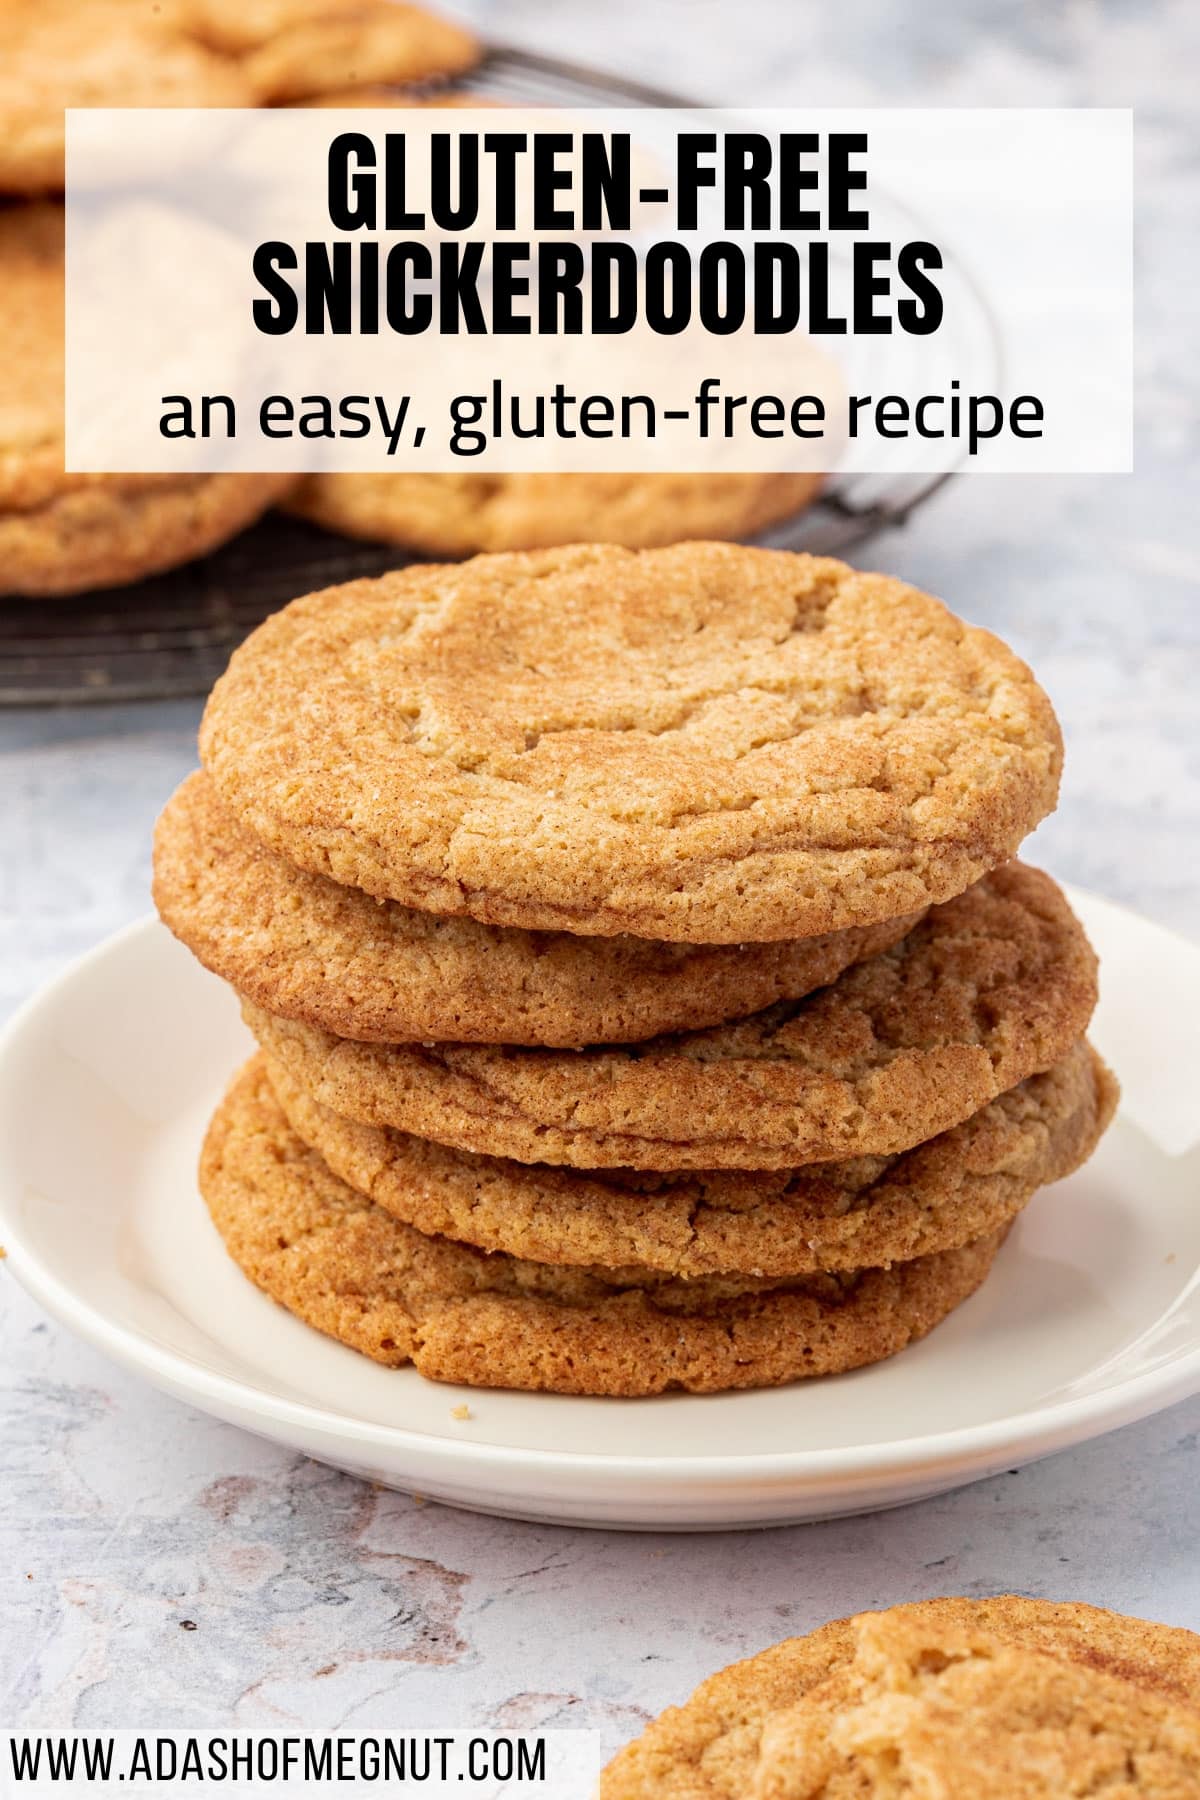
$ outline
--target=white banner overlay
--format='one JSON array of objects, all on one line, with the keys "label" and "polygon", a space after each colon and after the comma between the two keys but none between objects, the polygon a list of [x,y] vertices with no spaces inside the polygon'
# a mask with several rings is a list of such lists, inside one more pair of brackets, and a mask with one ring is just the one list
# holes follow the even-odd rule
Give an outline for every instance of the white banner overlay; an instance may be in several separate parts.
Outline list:
[{"label": "white banner overlay", "polygon": [[55,1736],[0,1733],[0,1794],[7,1800],[47,1800],[67,1786],[95,1795],[153,1791],[168,1800],[215,1787],[235,1788],[248,1799],[279,1791],[313,1800],[333,1792],[385,1793],[388,1797],[418,1795],[427,1800],[587,1800],[605,1759],[598,1732],[557,1730],[514,1732],[433,1728],[427,1732],[339,1735],[327,1738],[237,1733],[138,1733],[133,1731]]},{"label": "white banner overlay", "polygon": [[521,470],[852,470],[885,474],[962,469],[989,473],[1116,472],[1132,466],[1132,115],[1122,110],[588,110],[477,108],[75,111],[68,114],[66,464],[73,471],[315,470],[499,472]]}]

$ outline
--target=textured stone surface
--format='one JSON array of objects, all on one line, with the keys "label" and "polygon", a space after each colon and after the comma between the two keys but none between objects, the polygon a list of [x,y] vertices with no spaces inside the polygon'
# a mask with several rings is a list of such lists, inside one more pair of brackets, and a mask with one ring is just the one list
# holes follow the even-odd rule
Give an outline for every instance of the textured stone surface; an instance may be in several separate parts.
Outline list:
[{"label": "textured stone surface", "polygon": [[[1022,1471],[890,1514],[780,1531],[674,1539],[523,1526],[420,1505],[286,1454],[158,1395],[55,1327],[0,1271],[0,1707],[5,1723],[32,1729],[129,1727],[357,1730],[450,1721],[597,1727],[610,1751],[717,1667],[846,1612],[939,1593],[1064,1595],[1196,1628],[1200,1625],[1195,1508],[1200,1482],[1200,1401]],[[1132,478],[960,481],[863,558],[948,598],[1031,660],[1061,713],[1068,749],[1061,809],[1028,846],[1029,858],[1195,936],[1200,929],[1200,654],[1197,387],[1189,297],[1199,270],[1177,229],[1195,195],[1194,79],[1200,19],[1186,0],[1016,13],[986,0],[916,9],[888,0],[810,12],[797,34],[793,0],[752,0],[732,32],[717,0],[675,0],[617,11],[523,3],[474,6],[466,15],[493,33],[645,75],[660,70],[681,88],[711,97],[791,102],[817,89],[831,102],[1138,106],[1140,468]],[[0,999],[6,1010],[106,932],[148,909],[149,837],[156,813],[193,762],[198,705],[181,704],[0,717],[7,851],[0,865]]]}]

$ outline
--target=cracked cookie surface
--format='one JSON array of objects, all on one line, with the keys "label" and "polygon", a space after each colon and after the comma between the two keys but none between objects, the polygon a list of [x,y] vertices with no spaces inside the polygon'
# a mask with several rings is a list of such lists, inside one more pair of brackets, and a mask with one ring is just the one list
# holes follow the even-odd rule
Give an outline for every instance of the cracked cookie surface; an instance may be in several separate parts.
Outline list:
[{"label": "cracked cookie surface", "polygon": [[278,1064],[267,1063],[271,1084],[294,1132],[322,1156],[335,1174],[379,1206],[420,1230],[540,1262],[618,1267],[634,1264],[687,1278],[719,1272],[771,1277],[881,1266],[958,1247],[1006,1227],[1040,1187],[1065,1177],[1089,1157],[1116,1108],[1117,1084],[1098,1057],[1082,1041],[1053,1069],[1019,1084],[953,1130],[897,1158],[863,1158],[779,1173],[719,1171],[683,1176],[568,1171],[456,1151],[407,1134],[352,1122],[313,1101]]},{"label": "cracked cookie surface", "polygon": [[1086,1029],[1096,1000],[1096,958],[1059,888],[1042,872],[1010,863],[953,901],[932,909],[907,937],[818,992],[730,1024],[639,1044],[570,1051],[474,1045],[361,1044],[246,1006],[244,1016],[262,1045],[313,1097],[336,1113],[477,1152],[582,1168],[624,1167],[645,1169],[794,1168],[808,1163],[901,1152],[958,1124],[1020,1081],[1061,1061]]},{"label": "cracked cookie surface", "polygon": [[1085,1605],[1002,1596],[988,1599],[940,1598],[835,1621],[724,1670],[706,1681],[684,1705],[667,1711],[617,1756],[601,1776],[598,1800],[881,1800],[937,1794],[979,1796],[979,1800],[1057,1800],[1068,1794],[1119,1800],[1181,1800],[1200,1790],[1200,1636]]},{"label": "cracked cookie surface", "polygon": [[938,1628],[900,1611],[858,1624],[858,1653],[849,1676],[836,1676],[772,1722],[763,1735],[752,1794],[804,1800],[856,1800],[865,1794],[888,1800],[934,1794],[971,1796],[971,1800],[1085,1800],[1184,1800],[1200,1791],[1200,1714],[1170,1702],[1150,1687],[1046,1652],[1008,1643],[983,1630]]},{"label": "cracked cookie surface", "polygon": [[814,473],[688,474],[647,473],[495,474],[346,473],[309,475],[289,498],[287,509],[326,528],[375,541],[390,542],[428,556],[466,557],[477,553],[537,549],[591,541],[639,549],[691,538],[737,538],[754,534],[797,513],[815,498],[825,477]]},{"label": "cracked cookie surface", "polygon": [[265,1010],[356,1040],[481,1042],[560,1046],[631,1041],[744,1016],[780,999],[800,996],[832,981],[847,967],[888,948],[919,920],[920,914],[821,937],[764,944],[704,946],[530,932],[417,911],[296,869],[250,834],[222,807],[208,778],[201,771],[189,777],[168,804],[156,829],[154,896],[161,917],[202,962]]},{"label": "cracked cookie surface", "polygon": [[980,1285],[994,1260],[1002,1235],[892,1268],[773,1284],[723,1276],[683,1282],[635,1268],[617,1271],[551,1267],[420,1234],[345,1185],[290,1129],[259,1058],[245,1067],[216,1112],[201,1155],[200,1188],[229,1253],[256,1285],[309,1324],[389,1367],[411,1362],[428,1378],[476,1386],[634,1397],[676,1389],[703,1392],[774,1385],[858,1367],[890,1356],[926,1334]]},{"label": "cracked cookie surface", "polygon": [[1062,743],[1051,706],[1026,667],[1002,644],[904,583],[822,559],[711,542],[638,552],[591,545],[407,569],[303,598],[265,622],[236,653],[205,709],[200,755],[224,801],[252,831],[298,866],[418,908],[529,928],[710,943],[801,937],[876,922],[952,897],[1006,858],[1056,800]]}]

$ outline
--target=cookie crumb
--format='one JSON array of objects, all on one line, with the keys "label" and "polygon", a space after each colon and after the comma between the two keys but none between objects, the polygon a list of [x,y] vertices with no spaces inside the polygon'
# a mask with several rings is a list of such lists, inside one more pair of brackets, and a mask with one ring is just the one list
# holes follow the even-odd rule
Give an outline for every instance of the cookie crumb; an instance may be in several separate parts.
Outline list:
[{"label": "cookie crumb", "polygon": [[465,1404],[461,1404],[451,1409],[451,1417],[458,1421],[466,1421],[471,1419],[472,1415],[469,1406]]}]

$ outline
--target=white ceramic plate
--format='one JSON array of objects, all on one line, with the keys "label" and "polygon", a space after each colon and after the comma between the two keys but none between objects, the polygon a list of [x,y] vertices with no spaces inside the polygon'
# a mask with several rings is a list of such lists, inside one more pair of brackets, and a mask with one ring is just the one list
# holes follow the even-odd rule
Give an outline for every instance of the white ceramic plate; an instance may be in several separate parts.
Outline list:
[{"label": "white ceramic plate", "polygon": [[[227,1259],[197,1192],[194,1169],[205,1122],[229,1075],[250,1046],[232,996],[151,920],[101,945],[25,1008],[0,1042],[0,1234],[16,1276],[60,1321],[158,1386],[222,1418],[358,1474],[459,1505],[525,1517],[612,1526],[688,1529],[781,1523],[908,1502],[1054,1451],[1145,1415],[1200,1388],[1200,948],[1108,903],[1080,894],[1072,896],[1103,957],[1104,998],[1093,1035],[1124,1081],[1123,1113],[1087,1170],[1038,1197],[1010,1237],[984,1289],[926,1340],[885,1365],[829,1380],[751,1394],[616,1401],[459,1390],[379,1368],[300,1324],[257,1292]],[[469,1421],[451,1414],[465,1400]]]}]

